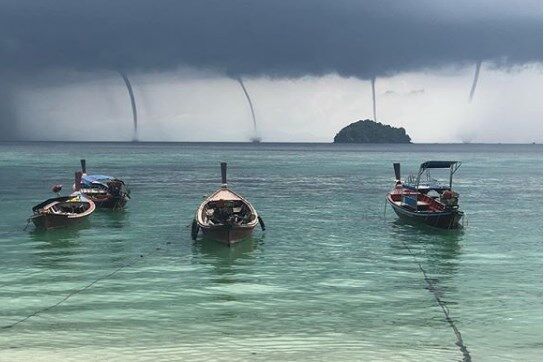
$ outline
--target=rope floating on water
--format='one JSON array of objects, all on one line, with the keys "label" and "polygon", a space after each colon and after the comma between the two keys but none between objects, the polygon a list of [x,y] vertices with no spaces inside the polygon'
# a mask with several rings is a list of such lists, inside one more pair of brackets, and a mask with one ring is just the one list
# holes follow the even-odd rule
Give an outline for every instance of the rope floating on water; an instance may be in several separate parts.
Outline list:
[{"label": "rope floating on water", "polygon": [[423,275],[425,282],[427,283],[428,289],[433,295],[436,302],[442,310],[446,320],[450,326],[454,333],[456,337],[456,344],[459,348],[463,355],[463,362],[472,362],[471,357],[466,345],[465,345],[461,334],[454,321],[450,316],[449,310],[446,305],[441,299],[431,280],[428,276],[425,270],[417,259],[415,254],[414,254],[409,246],[403,241],[404,246],[415,260],[420,270]]},{"label": "rope floating on water", "polygon": [[[97,283],[101,281],[111,277],[120,271],[125,268],[130,267],[140,260],[144,258],[144,254],[140,254],[139,256],[132,259],[129,263],[122,265],[111,272],[107,274],[97,278],[88,284],[67,294],[66,296],[54,304],[48,306],[38,310],[12,323],[0,327],[3,330],[12,328],[20,324],[33,317],[37,316],[54,308],[62,304],[68,300],[72,297],[90,288]],[[156,247],[155,250],[145,256],[150,256],[162,249],[160,247]],[[170,245],[170,242],[167,242],[166,245]]]}]

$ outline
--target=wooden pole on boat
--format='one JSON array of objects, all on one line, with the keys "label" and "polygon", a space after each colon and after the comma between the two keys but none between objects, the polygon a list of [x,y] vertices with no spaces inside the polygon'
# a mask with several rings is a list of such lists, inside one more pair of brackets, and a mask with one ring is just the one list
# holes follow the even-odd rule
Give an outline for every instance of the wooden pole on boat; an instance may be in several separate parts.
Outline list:
[{"label": "wooden pole on boat", "polygon": [[401,177],[400,163],[393,163],[395,175],[397,181],[400,181]]},{"label": "wooden pole on boat", "polygon": [[227,183],[227,163],[225,162],[221,162],[221,179],[222,185],[226,187]]},{"label": "wooden pole on boat", "polygon": [[452,188],[453,175],[454,171],[453,170],[454,164],[453,164],[451,165],[450,166],[450,171],[449,186],[450,191]]},{"label": "wooden pole on boat", "polygon": [[75,171],[75,178],[74,187],[74,191],[80,191],[81,187],[82,173],[81,171],[77,171],[76,173]]},{"label": "wooden pole on boat", "polygon": [[81,172],[84,174],[86,174],[86,161],[85,159],[81,159],[80,161],[81,165]]}]

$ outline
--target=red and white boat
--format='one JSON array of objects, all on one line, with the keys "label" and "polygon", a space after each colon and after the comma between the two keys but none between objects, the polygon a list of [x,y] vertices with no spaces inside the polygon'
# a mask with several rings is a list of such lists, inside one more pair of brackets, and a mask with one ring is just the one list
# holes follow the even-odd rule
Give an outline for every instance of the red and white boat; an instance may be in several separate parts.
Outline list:
[{"label": "red and white boat", "polygon": [[[459,194],[452,190],[452,183],[453,175],[462,164],[458,161],[428,161],[421,164],[418,174],[414,177],[410,177],[406,182],[401,181],[400,168],[400,164],[395,162],[394,166],[396,181],[395,186],[387,196],[387,200],[399,218],[410,221],[421,223],[440,228],[449,229],[459,228],[464,214],[459,208],[458,203]],[[430,172],[431,169],[449,169],[449,185],[443,185],[431,177]]]}]

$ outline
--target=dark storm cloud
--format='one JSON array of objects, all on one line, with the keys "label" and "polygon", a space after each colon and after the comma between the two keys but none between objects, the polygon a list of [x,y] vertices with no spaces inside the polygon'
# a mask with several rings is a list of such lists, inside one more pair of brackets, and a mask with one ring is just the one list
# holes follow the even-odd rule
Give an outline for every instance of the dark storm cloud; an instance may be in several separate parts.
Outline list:
[{"label": "dark storm cloud", "polygon": [[440,1],[348,0],[239,1],[209,0],[186,1],[98,0],[31,0],[0,1],[0,67],[4,70],[22,72],[67,67],[81,70],[152,69],[167,69],[182,65],[213,69],[233,76],[246,75],[285,76],[318,75],[331,72],[363,78],[454,63],[492,60],[508,64],[541,61],[542,52],[540,3],[532,0],[512,5],[505,1],[447,2]]},{"label": "dark storm cloud", "polygon": [[233,78],[245,76],[294,77],[332,73],[367,79],[406,71],[482,61],[507,66],[542,60],[542,6],[540,0],[510,1],[506,0],[452,1],[430,0],[276,0],[270,1],[206,0],[0,0],[0,96],[0,138],[13,138],[17,135],[16,113],[10,100],[14,92],[9,85],[50,80],[55,83],[70,82],[68,78],[50,76],[72,70],[96,74],[122,69],[127,72],[163,71],[185,66],[223,73]]}]

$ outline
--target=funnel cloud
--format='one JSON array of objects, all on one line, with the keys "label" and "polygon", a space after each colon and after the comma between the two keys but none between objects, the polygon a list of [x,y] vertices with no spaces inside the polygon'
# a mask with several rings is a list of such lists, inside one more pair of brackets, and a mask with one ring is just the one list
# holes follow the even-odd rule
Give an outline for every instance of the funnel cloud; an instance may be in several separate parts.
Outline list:
[{"label": "funnel cloud", "polygon": [[469,102],[472,102],[473,98],[475,92],[479,77],[481,65],[482,62],[480,61],[479,60],[476,64],[476,65],[473,82],[472,85],[470,92],[469,98]]},{"label": "funnel cloud", "polygon": [[138,141],[138,121],[137,110],[134,93],[133,92],[132,86],[128,77],[126,73],[119,71],[119,73],[123,79],[127,88],[131,104],[133,117],[133,141],[136,142]]},{"label": "funnel cloud", "polygon": [[253,123],[254,130],[254,134],[253,139],[256,140],[258,139],[257,125],[255,113],[253,104],[250,96],[245,86],[241,77],[238,77],[237,80],[239,83],[244,93],[249,105],[251,112]]}]

